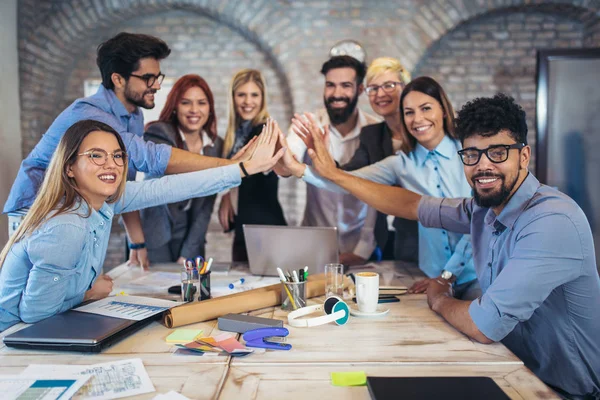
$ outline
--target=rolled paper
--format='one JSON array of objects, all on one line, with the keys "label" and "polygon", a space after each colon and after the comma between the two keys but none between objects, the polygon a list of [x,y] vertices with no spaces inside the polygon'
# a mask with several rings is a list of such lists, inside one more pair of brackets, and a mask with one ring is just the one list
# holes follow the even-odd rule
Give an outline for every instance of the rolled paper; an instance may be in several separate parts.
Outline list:
[{"label": "rolled paper", "polygon": [[[163,320],[163,324],[168,328],[173,328],[194,323],[206,321],[214,319],[230,313],[234,314],[248,312],[268,307],[276,306],[281,304],[281,283],[276,284],[203,301],[190,303],[173,308],[164,313]],[[317,297],[325,294],[325,286],[326,282],[324,274],[310,275],[306,286],[307,298]]]}]

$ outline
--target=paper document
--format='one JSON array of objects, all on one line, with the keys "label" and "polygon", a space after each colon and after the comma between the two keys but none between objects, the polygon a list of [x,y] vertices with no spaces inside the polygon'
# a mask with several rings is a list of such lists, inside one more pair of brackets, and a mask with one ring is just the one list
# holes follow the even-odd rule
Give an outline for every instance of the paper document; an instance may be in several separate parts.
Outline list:
[{"label": "paper document", "polygon": [[122,398],[156,391],[145,369],[141,359],[129,359],[112,362],[90,365],[57,365],[33,364],[27,367],[20,377],[25,378],[29,376],[39,376],[43,374],[49,377],[60,373],[63,377],[66,374],[86,376],[90,377],[89,381],[73,396],[74,400],[92,399],[97,400]]},{"label": "paper document", "polygon": [[[20,375],[0,375],[0,391],[2,399],[13,400],[13,399],[24,400],[68,400],[84,385],[90,376],[78,376],[68,375],[50,378],[45,374],[40,374],[36,376],[25,377]],[[44,376],[44,378],[39,377]]]},{"label": "paper document", "polygon": [[164,394],[160,394],[154,397],[152,400],[190,400],[185,396],[183,395],[174,391],[168,391],[170,392]]},{"label": "paper document", "polygon": [[84,312],[113,317],[131,320],[142,320],[167,310],[171,308],[186,303],[145,297],[133,296],[119,296],[117,297],[108,297],[75,309],[73,310]]},{"label": "paper document", "polygon": [[138,278],[133,280],[124,286],[140,286],[156,288],[167,288],[181,283],[181,277],[179,273],[171,272],[162,272],[152,272],[146,273],[142,276]]},{"label": "paper document", "polygon": [[[279,283],[280,283],[280,279],[276,277],[262,277],[250,275],[230,275],[211,278],[211,296],[214,298],[242,292]],[[236,283],[243,277],[244,282],[240,284]],[[232,289],[229,286],[230,282],[234,284]]]}]

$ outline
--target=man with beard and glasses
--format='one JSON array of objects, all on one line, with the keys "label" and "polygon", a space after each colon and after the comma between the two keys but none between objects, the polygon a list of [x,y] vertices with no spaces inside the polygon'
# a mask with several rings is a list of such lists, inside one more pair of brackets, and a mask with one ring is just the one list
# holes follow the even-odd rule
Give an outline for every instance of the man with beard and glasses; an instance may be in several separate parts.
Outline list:
[{"label": "man with beard and glasses", "polygon": [[[358,99],[364,90],[363,82],[366,72],[365,64],[350,56],[334,56],[322,65],[321,73],[325,76],[323,100],[326,108],[316,112],[315,118],[321,126],[330,126],[330,152],[339,165],[348,163],[360,145],[360,132],[363,127],[379,122],[376,118],[356,108]],[[340,262],[346,265],[362,264],[371,257],[376,247],[374,228],[378,212],[349,194],[332,193],[309,185],[307,189],[307,199],[302,226],[335,226],[339,230]],[[297,159],[310,162],[306,152],[306,145],[291,129],[287,140],[289,148]]]},{"label": "man with beard and glasses", "polygon": [[[126,146],[129,160],[129,170],[128,179],[133,179],[137,170],[156,176],[200,170],[237,163],[246,159],[228,160],[200,155],[166,145],[147,142],[142,138],[144,131],[143,115],[140,108],[151,109],[155,106],[154,95],[160,88],[164,75],[160,69],[160,61],[166,58],[171,51],[165,42],[153,36],[123,32],[99,45],[97,51],[97,62],[102,78],[102,84],[94,95],[76,100],[56,118],[36,146],[22,163],[4,208],[3,212],[24,215],[35,199],[52,155],[66,130],[77,121],[89,119],[106,123],[120,134]],[[123,215],[132,250],[131,261],[147,266],[148,262],[139,212]]]},{"label": "man with beard and glasses", "polygon": [[382,185],[355,177],[338,169],[326,149],[318,127],[312,123],[311,129],[315,150],[309,150],[314,170],[382,212],[405,218],[419,220],[423,225],[471,235],[476,272],[483,295],[472,302],[452,298],[451,286],[440,280],[432,280],[427,289],[428,305],[457,329],[476,341],[487,344],[500,341],[519,357],[536,375],[566,398],[600,399],[600,281],[596,267],[596,258],[590,225],[581,209],[572,199],[555,189],[541,184],[528,170],[532,150],[527,143],[527,129],[524,110],[510,97],[500,94],[491,98],[478,98],[466,104],[458,114],[456,131],[463,147],[459,152],[464,165],[464,172],[474,192],[474,198],[437,198],[419,195],[401,188]]}]

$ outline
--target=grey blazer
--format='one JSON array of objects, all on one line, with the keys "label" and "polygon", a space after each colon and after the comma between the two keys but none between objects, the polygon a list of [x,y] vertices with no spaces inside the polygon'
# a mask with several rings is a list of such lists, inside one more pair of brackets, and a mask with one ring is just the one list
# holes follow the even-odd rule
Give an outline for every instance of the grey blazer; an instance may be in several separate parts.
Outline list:
[{"label": "grey blazer", "polygon": [[[190,201],[186,201],[153,207],[141,210],[141,219],[147,247],[151,249],[163,246],[173,239],[183,239],[183,245],[179,256],[190,258],[200,255],[205,256],[206,235],[215,201],[216,195],[206,197],[195,198]],[[144,135],[144,139],[159,143],[164,143],[176,147],[178,133],[171,124],[161,122],[150,125]],[[220,157],[223,147],[223,140],[217,136],[212,147],[204,147],[204,156]],[[188,150],[185,142],[184,149]],[[145,177],[151,179],[157,177]]]}]

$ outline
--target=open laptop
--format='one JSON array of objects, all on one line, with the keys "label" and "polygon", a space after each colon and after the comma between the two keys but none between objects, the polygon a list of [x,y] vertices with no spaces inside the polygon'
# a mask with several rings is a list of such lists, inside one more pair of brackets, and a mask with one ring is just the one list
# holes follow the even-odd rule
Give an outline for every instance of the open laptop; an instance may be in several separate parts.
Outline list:
[{"label": "open laptop", "polygon": [[141,321],[129,320],[70,310],[63,313],[55,315],[4,337],[4,344],[9,347],[25,349],[33,349],[63,351],[92,352],[99,352],[111,345],[145,326],[162,314],[158,314],[153,318],[149,318]]},{"label": "open laptop", "polygon": [[491,377],[374,377],[369,376],[367,379],[367,384],[371,399],[376,400],[407,399],[405,400],[420,399],[435,399],[442,398],[446,400],[452,400],[479,399],[484,398],[487,400],[506,400],[510,399]]},{"label": "open laptop", "polygon": [[337,227],[300,227],[244,224],[243,227],[248,257],[250,272],[255,275],[278,276],[277,267],[284,269],[298,269],[308,265],[310,274],[324,272],[324,265],[328,263],[335,263],[339,262],[338,237]]}]

